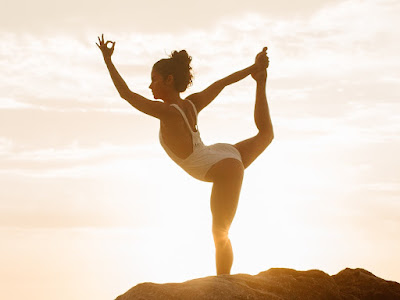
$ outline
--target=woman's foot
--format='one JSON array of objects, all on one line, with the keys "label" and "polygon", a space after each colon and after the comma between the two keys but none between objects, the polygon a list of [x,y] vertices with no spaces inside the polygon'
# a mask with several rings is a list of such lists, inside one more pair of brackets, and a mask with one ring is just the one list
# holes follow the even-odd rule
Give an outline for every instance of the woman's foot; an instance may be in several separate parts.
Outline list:
[{"label": "woman's foot", "polygon": [[265,80],[267,77],[267,69],[269,65],[269,59],[266,52],[268,47],[264,47],[262,51],[261,52],[257,54],[255,61],[256,69],[256,71],[251,74],[252,78],[256,80],[256,81],[261,80]]}]

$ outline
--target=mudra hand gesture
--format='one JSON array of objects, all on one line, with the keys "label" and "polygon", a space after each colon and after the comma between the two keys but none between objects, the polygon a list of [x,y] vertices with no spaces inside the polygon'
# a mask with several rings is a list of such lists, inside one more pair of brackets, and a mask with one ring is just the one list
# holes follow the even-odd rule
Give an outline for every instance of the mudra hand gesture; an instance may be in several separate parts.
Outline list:
[{"label": "mudra hand gesture", "polygon": [[[104,42],[104,34],[102,34],[101,39],[98,36],[99,43],[96,43],[96,44],[102,52],[104,58],[110,58],[114,52],[115,42],[109,41]],[[112,44],[111,48],[108,47],[108,44],[112,43],[110,44]]]}]

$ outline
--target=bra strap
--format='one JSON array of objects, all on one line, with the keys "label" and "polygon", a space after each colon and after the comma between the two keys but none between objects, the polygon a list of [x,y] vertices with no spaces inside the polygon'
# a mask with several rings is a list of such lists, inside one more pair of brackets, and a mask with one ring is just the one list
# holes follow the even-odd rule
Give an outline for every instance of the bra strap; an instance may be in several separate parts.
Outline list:
[{"label": "bra strap", "polygon": [[171,104],[171,106],[175,107],[181,114],[184,119],[184,120],[186,123],[191,132],[193,132],[193,131],[187,118],[183,110],[176,104]]},{"label": "bra strap", "polygon": [[192,106],[195,113],[196,121],[196,125],[197,123],[197,114],[198,116],[197,110],[195,106],[191,100],[187,99],[187,100]]}]

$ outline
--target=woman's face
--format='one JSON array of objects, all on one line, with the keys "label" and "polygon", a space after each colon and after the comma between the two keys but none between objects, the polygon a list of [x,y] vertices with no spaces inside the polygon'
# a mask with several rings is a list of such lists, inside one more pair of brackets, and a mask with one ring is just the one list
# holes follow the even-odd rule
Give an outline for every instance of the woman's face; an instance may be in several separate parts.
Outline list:
[{"label": "woman's face", "polygon": [[152,91],[153,95],[155,99],[163,99],[163,95],[164,97],[168,88],[168,86],[165,81],[162,75],[153,69],[151,73],[151,83],[149,87]]}]

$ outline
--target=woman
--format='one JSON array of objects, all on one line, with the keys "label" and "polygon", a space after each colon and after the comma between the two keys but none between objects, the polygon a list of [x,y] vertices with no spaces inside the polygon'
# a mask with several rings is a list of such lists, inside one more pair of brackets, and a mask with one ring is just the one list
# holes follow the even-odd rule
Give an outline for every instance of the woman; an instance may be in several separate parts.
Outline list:
[{"label": "woman", "polygon": [[[102,52],[107,67],[113,82],[121,97],[138,110],[160,120],[160,132],[159,136],[161,144],[169,156],[188,173],[197,179],[213,183],[211,196],[212,230],[216,251],[216,268],[217,274],[230,274],[233,258],[232,248],[228,233],[237,208],[243,177],[244,171],[265,149],[271,142],[273,138],[273,130],[266,97],[266,90],[267,69],[269,62],[265,48],[257,56],[254,64],[217,81],[201,92],[190,95],[185,99],[181,99],[180,94],[192,83],[192,77],[190,64],[191,58],[184,49],[180,52],[174,51],[169,58],[158,61],[152,68],[150,88],[155,98],[163,101],[153,101],[131,91],[112,63],[111,57],[115,46],[115,42],[105,41],[103,34],[97,45]],[[259,133],[255,136],[234,145],[226,144],[218,144],[206,147],[202,142],[197,127],[197,114],[214,100],[224,87],[251,75],[257,82],[254,118]]]}]

